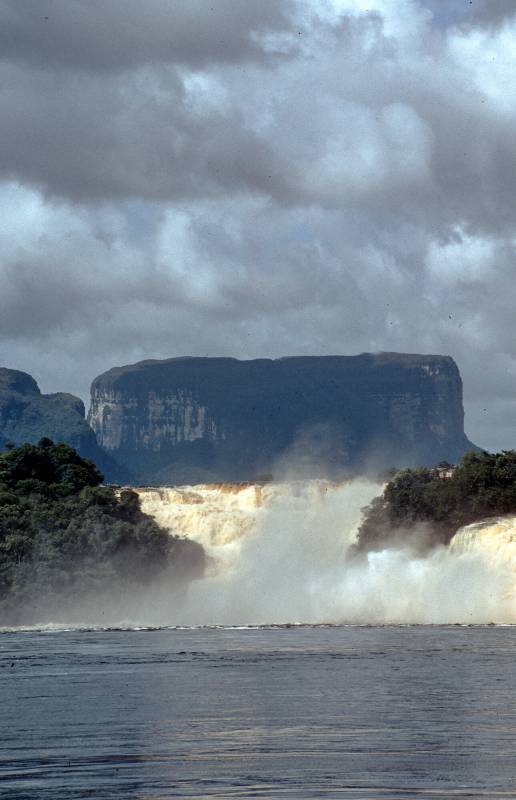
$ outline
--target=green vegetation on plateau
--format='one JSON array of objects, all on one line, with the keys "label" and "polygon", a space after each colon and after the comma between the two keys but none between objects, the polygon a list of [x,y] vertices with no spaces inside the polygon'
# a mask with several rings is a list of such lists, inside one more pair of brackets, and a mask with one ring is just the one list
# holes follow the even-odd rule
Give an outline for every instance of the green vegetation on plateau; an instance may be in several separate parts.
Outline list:
[{"label": "green vegetation on plateau", "polygon": [[26,444],[0,453],[0,623],[23,620],[48,598],[73,598],[75,603],[81,598],[108,591],[119,594],[147,585],[157,578],[176,581],[202,573],[205,552],[196,543],[170,535],[159,527],[153,519],[140,511],[138,495],[130,490],[122,491],[119,499],[111,487],[101,486],[102,476],[93,463],[81,457],[68,444],[55,444],[49,439],[42,439],[38,445]]},{"label": "green vegetation on plateau", "polygon": [[499,453],[475,452],[467,453],[460,461],[452,476],[446,479],[436,477],[435,470],[425,468],[405,469],[396,473],[380,497],[374,499],[367,508],[364,520],[360,528],[357,547],[358,551],[380,549],[394,539],[403,540],[418,548],[424,548],[437,543],[447,544],[459,527],[496,515],[516,514],[516,451],[504,451]]}]

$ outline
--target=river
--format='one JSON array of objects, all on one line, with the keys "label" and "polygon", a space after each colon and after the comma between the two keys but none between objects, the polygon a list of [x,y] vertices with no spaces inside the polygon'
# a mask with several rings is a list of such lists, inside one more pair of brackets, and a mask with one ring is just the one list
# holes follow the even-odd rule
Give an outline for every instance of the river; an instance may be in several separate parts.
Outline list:
[{"label": "river", "polygon": [[69,800],[92,797],[102,800],[154,800],[178,797],[203,798],[415,798],[516,798],[516,628],[507,626],[287,626],[283,627],[119,630],[71,630],[7,631],[0,634],[0,795],[3,800]]}]

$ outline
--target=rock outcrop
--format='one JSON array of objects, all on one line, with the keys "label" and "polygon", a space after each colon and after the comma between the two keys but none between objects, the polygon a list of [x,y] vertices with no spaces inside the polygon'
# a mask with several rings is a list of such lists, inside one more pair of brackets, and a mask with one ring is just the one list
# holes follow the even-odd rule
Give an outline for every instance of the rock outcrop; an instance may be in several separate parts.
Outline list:
[{"label": "rock outcrop", "polygon": [[454,361],[446,356],[385,353],[376,355],[303,357],[241,361],[229,358],[182,358],[144,362],[110,370],[93,381],[91,407],[88,419],[100,445],[133,475],[133,479],[140,484],[187,483],[226,480],[251,480],[271,471],[277,476],[340,476],[370,469],[435,463],[441,460],[453,461],[473,446],[464,433],[461,377]]},{"label": "rock outcrop", "polygon": [[77,449],[81,456],[92,459],[102,471],[109,473],[110,480],[126,478],[127,474],[98,446],[95,435],[85,419],[85,408],[81,399],[67,393],[42,394],[35,380],[27,373],[12,369],[0,368],[0,449],[10,442],[16,445],[26,443],[36,443],[43,437],[48,437],[57,442],[65,442]]}]

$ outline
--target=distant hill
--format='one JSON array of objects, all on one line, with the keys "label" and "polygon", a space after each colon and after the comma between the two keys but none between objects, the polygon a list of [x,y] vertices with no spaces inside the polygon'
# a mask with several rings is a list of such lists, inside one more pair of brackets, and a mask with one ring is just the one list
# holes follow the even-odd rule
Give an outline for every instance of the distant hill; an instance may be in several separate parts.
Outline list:
[{"label": "distant hill", "polygon": [[254,479],[271,471],[275,476],[324,474],[330,476],[395,466],[434,464],[444,459],[454,463],[465,451],[475,448],[464,433],[461,375],[453,359],[448,356],[383,353],[378,355],[301,357],[245,361],[229,358],[181,358],[143,362],[110,370],[93,381],[91,406],[88,420],[102,448],[132,472],[138,483],[175,483]]},{"label": "distant hill", "polygon": [[86,421],[84,404],[81,399],[70,394],[61,393],[42,395],[35,380],[27,373],[12,369],[0,368],[0,446],[2,450],[9,441],[16,445],[27,443],[35,444],[43,437],[48,437],[57,442],[64,442],[75,448],[81,455],[94,461],[102,472],[108,472],[110,479],[125,479],[126,473],[99,447],[94,433]]}]

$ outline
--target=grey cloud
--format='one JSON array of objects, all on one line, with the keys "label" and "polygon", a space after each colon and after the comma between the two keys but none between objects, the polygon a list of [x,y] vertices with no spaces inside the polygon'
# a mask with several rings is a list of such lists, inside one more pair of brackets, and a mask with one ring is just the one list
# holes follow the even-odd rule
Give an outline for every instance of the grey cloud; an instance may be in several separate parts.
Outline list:
[{"label": "grey cloud", "polygon": [[[3,60],[0,99],[2,109],[0,263],[0,363],[32,371],[46,390],[71,390],[86,396],[90,379],[107,367],[144,358],[191,354],[247,357],[391,350],[449,353],[456,358],[464,376],[468,434],[483,446],[516,446],[512,407],[516,369],[516,348],[513,341],[514,271],[515,104],[510,43],[516,34],[511,25],[495,27],[495,2],[488,22],[476,5],[476,27],[451,21],[458,4],[442,2],[440,23],[417,11],[417,3],[390,3],[384,20],[375,1],[370,14],[333,13],[330,2],[293,3],[217,2],[218,22],[205,26],[208,3],[148,3],[125,2],[127,27],[118,0],[104,3],[53,2],[52,55],[29,14],[46,3],[4,3],[0,13],[9,15],[10,57]],[[233,7],[232,45],[221,49],[218,37]],[[160,14],[177,20],[174,49],[164,47],[169,31]],[[484,43],[478,46],[480,24],[489,24]],[[74,15],[81,15],[80,31],[72,32]]]},{"label": "grey cloud", "polygon": [[513,0],[475,0],[472,4],[473,8],[473,19],[482,24],[498,24],[514,18],[516,15],[516,9]]},{"label": "grey cloud", "polygon": [[227,0],[150,0],[71,0],[3,0],[0,10],[0,48],[5,58],[46,68],[81,69],[94,72],[124,69],[147,63],[179,63],[199,67],[215,62],[240,62],[244,60],[266,60],[269,56],[262,39],[267,34],[284,32],[289,26],[289,14],[292,9],[292,0],[247,0],[240,2]]},{"label": "grey cloud", "polygon": [[[70,359],[68,388],[86,394],[91,375],[112,365],[151,355],[155,357],[186,353],[235,355],[245,357],[291,353],[357,352],[369,349],[389,349],[451,352],[461,365],[470,397],[470,414],[476,414],[475,426],[488,440],[495,440],[492,420],[483,421],[486,394],[492,396],[492,388],[486,388],[486,375],[497,379],[496,408],[510,395],[510,380],[499,382],[513,344],[503,332],[515,299],[500,271],[506,290],[502,312],[490,271],[481,279],[463,280],[459,289],[443,288],[437,277],[423,267],[428,240],[412,241],[413,267],[363,241],[348,244],[353,224],[344,213],[330,222],[319,212],[303,214],[252,202],[237,211],[228,199],[221,207],[212,204],[190,211],[188,244],[178,242],[177,251],[154,252],[152,264],[139,256],[131,264],[115,231],[111,247],[66,230],[30,263],[13,265],[2,275],[11,292],[3,297],[2,313],[4,344],[11,335],[10,351],[23,353],[23,366],[43,373],[44,381],[62,387],[62,356],[56,361],[49,355],[60,350]],[[466,326],[473,310],[479,317],[483,339],[479,342]],[[300,226],[311,232],[311,244],[297,236]],[[74,251],[81,255],[71,271],[68,259]],[[224,218],[238,224],[221,229]],[[37,273],[38,282],[30,291],[30,279]],[[492,351],[498,346],[499,356],[493,358]],[[31,343],[31,355],[23,351]]]},{"label": "grey cloud", "polygon": [[251,191],[287,206],[316,204],[328,208],[366,208],[377,217],[393,216],[421,226],[428,221],[445,236],[449,220],[488,229],[513,226],[512,187],[516,178],[516,164],[513,154],[514,110],[501,115],[472,79],[473,63],[456,64],[443,39],[428,29],[427,40],[415,41],[413,52],[407,52],[384,32],[379,14],[330,23],[313,17],[306,48],[297,58],[270,70],[232,65],[198,74],[192,85],[188,75],[165,63],[143,66],[126,74],[93,75],[63,68],[60,72],[4,63],[2,92],[3,130],[0,173],[37,185],[50,194],[82,201],[135,197],[173,201]]},{"label": "grey cloud", "polygon": [[5,88],[2,93],[3,125],[0,170],[5,175],[38,185],[49,193],[80,200],[123,197],[140,197],[167,199],[212,195],[241,189],[267,191],[271,173],[281,182],[282,167],[268,142],[246,127],[236,106],[221,110],[190,111],[182,83],[176,74],[164,68],[158,75],[134,74],[122,82],[115,78],[104,78],[100,91],[97,81],[90,76],[73,74],[56,83],[55,77],[46,73],[31,74],[26,68],[4,67]]}]

